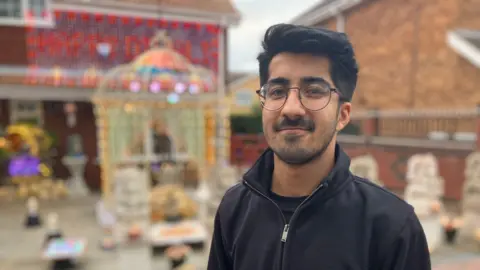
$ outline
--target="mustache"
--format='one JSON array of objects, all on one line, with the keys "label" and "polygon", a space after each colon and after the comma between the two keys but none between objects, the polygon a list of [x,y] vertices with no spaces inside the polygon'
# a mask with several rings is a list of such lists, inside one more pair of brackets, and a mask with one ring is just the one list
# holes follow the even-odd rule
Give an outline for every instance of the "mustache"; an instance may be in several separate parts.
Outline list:
[{"label": "mustache", "polygon": [[315,130],[315,126],[314,122],[310,119],[302,118],[295,119],[283,118],[281,121],[276,123],[274,127],[274,131],[277,132],[288,129],[296,128],[297,129],[303,129],[311,132]]}]

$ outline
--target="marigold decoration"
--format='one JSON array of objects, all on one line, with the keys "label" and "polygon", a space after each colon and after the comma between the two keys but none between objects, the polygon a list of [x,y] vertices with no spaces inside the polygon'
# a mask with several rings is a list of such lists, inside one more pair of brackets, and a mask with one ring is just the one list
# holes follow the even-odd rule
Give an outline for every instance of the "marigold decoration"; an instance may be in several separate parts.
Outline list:
[{"label": "marigold decoration", "polygon": [[464,222],[462,218],[458,217],[454,218],[452,222],[452,226],[455,228],[461,228],[463,226]]},{"label": "marigold decoration", "polygon": [[431,206],[431,209],[433,213],[439,213],[441,209],[441,203],[438,201],[434,201]]},{"label": "marigold decoration", "polygon": [[45,133],[42,129],[25,124],[9,125],[7,131],[7,138],[10,142],[12,151],[17,152],[22,149],[29,149],[29,153],[33,156],[39,156],[41,150],[46,150],[51,146],[52,140]]},{"label": "marigold decoration", "polygon": [[477,228],[475,231],[475,240],[478,242],[480,242],[480,228]]},{"label": "marigold decoration", "polygon": [[186,219],[194,217],[198,211],[198,207],[194,201],[186,194],[182,187],[178,185],[166,185],[154,188],[151,193],[152,222],[160,221],[164,220],[168,211],[166,208],[168,203],[167,199],[173,197],[174,200],[176,200],[181,217]]},{"label": "marigold decoration", "polygon": [[52,174],[52,169],[44,163],[42,159],[48,152],[52,144],[52,139],[43,129],[27,124],[15,124],[7,127],[5,137],[0,140],[4,141],[2,146],[9,154],[8,156],[10,160],[8,170],[13,182],[17,187],[17,195],[22,198],[30,196],[35,196],[46,199],[54,196],[55,192],[54,184],[49,178]]}]

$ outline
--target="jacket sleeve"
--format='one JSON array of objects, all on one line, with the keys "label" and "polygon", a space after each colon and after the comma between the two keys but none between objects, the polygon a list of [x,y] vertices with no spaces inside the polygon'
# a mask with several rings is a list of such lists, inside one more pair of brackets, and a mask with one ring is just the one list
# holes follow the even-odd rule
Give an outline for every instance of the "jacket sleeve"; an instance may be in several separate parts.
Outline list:
[{"label": "jacket sleeve", "polygon": [[219,214],[219,211],[217,211],[214,222],[214,226],[213,237],[211,244],[207,270],[229,270],[233,269],[231,265],[231,261],[225,246],[222,231]]},{"label": "jacket sleeve", "polygon": [[392,245],[387,249],[387,255],[384,259],[384,262],[379,269],[384,270],[431,270],[430,253],[424,231],[414,211],[407,220],[400,233],[394,241]]}]

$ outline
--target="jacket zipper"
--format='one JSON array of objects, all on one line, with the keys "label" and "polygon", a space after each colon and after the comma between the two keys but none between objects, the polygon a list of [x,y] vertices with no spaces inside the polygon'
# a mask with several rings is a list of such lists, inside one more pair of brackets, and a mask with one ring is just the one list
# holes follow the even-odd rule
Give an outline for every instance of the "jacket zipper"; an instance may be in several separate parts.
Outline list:
[{"label": "jacket zipper", "polygon": [[288,224],[286,221],[286,219],[281,209],[276,202],[248,183],[248,181],[244,180],[245,184],[250,188],[263,197],[269,201],[274,204],[279,211],[281,215],[284,222],[284,226],[283,231],[281,237],[281,241],[282,245],[281,246],[280,269],[281,270],[283,270],[284,260],[285,254],[285,245],[287,241],[288,237],[288,233],[290,228],[290,225],[300,208],[305,203],[317,192],[324,187],[324,184],[319,185],[311,194],[310,196],[309,196],[297,206],[292,215]]}]

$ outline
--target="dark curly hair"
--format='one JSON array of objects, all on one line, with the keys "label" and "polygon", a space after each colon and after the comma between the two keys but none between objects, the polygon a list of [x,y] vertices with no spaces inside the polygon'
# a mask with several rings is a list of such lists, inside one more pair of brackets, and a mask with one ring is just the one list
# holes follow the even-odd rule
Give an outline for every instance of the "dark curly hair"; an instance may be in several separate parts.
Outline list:
[{"label": "dark curly hair", "polygon": [[336,87],[342,95],[342,99],[351,100],[356,86],[358,74],[358,67],[352,46],[347,36],[343,33],[332,31],[326,29],[309,27],[289,24],[277,24],[268,28],[266,32],[262,43],[263,51],[258,55],[260,82],[261,86],[268,81],[269,75],[269,65],[273,57],[282,52],[309,54],[317,56],[324,56],[328,58],[330,62],[330,75]]}]

